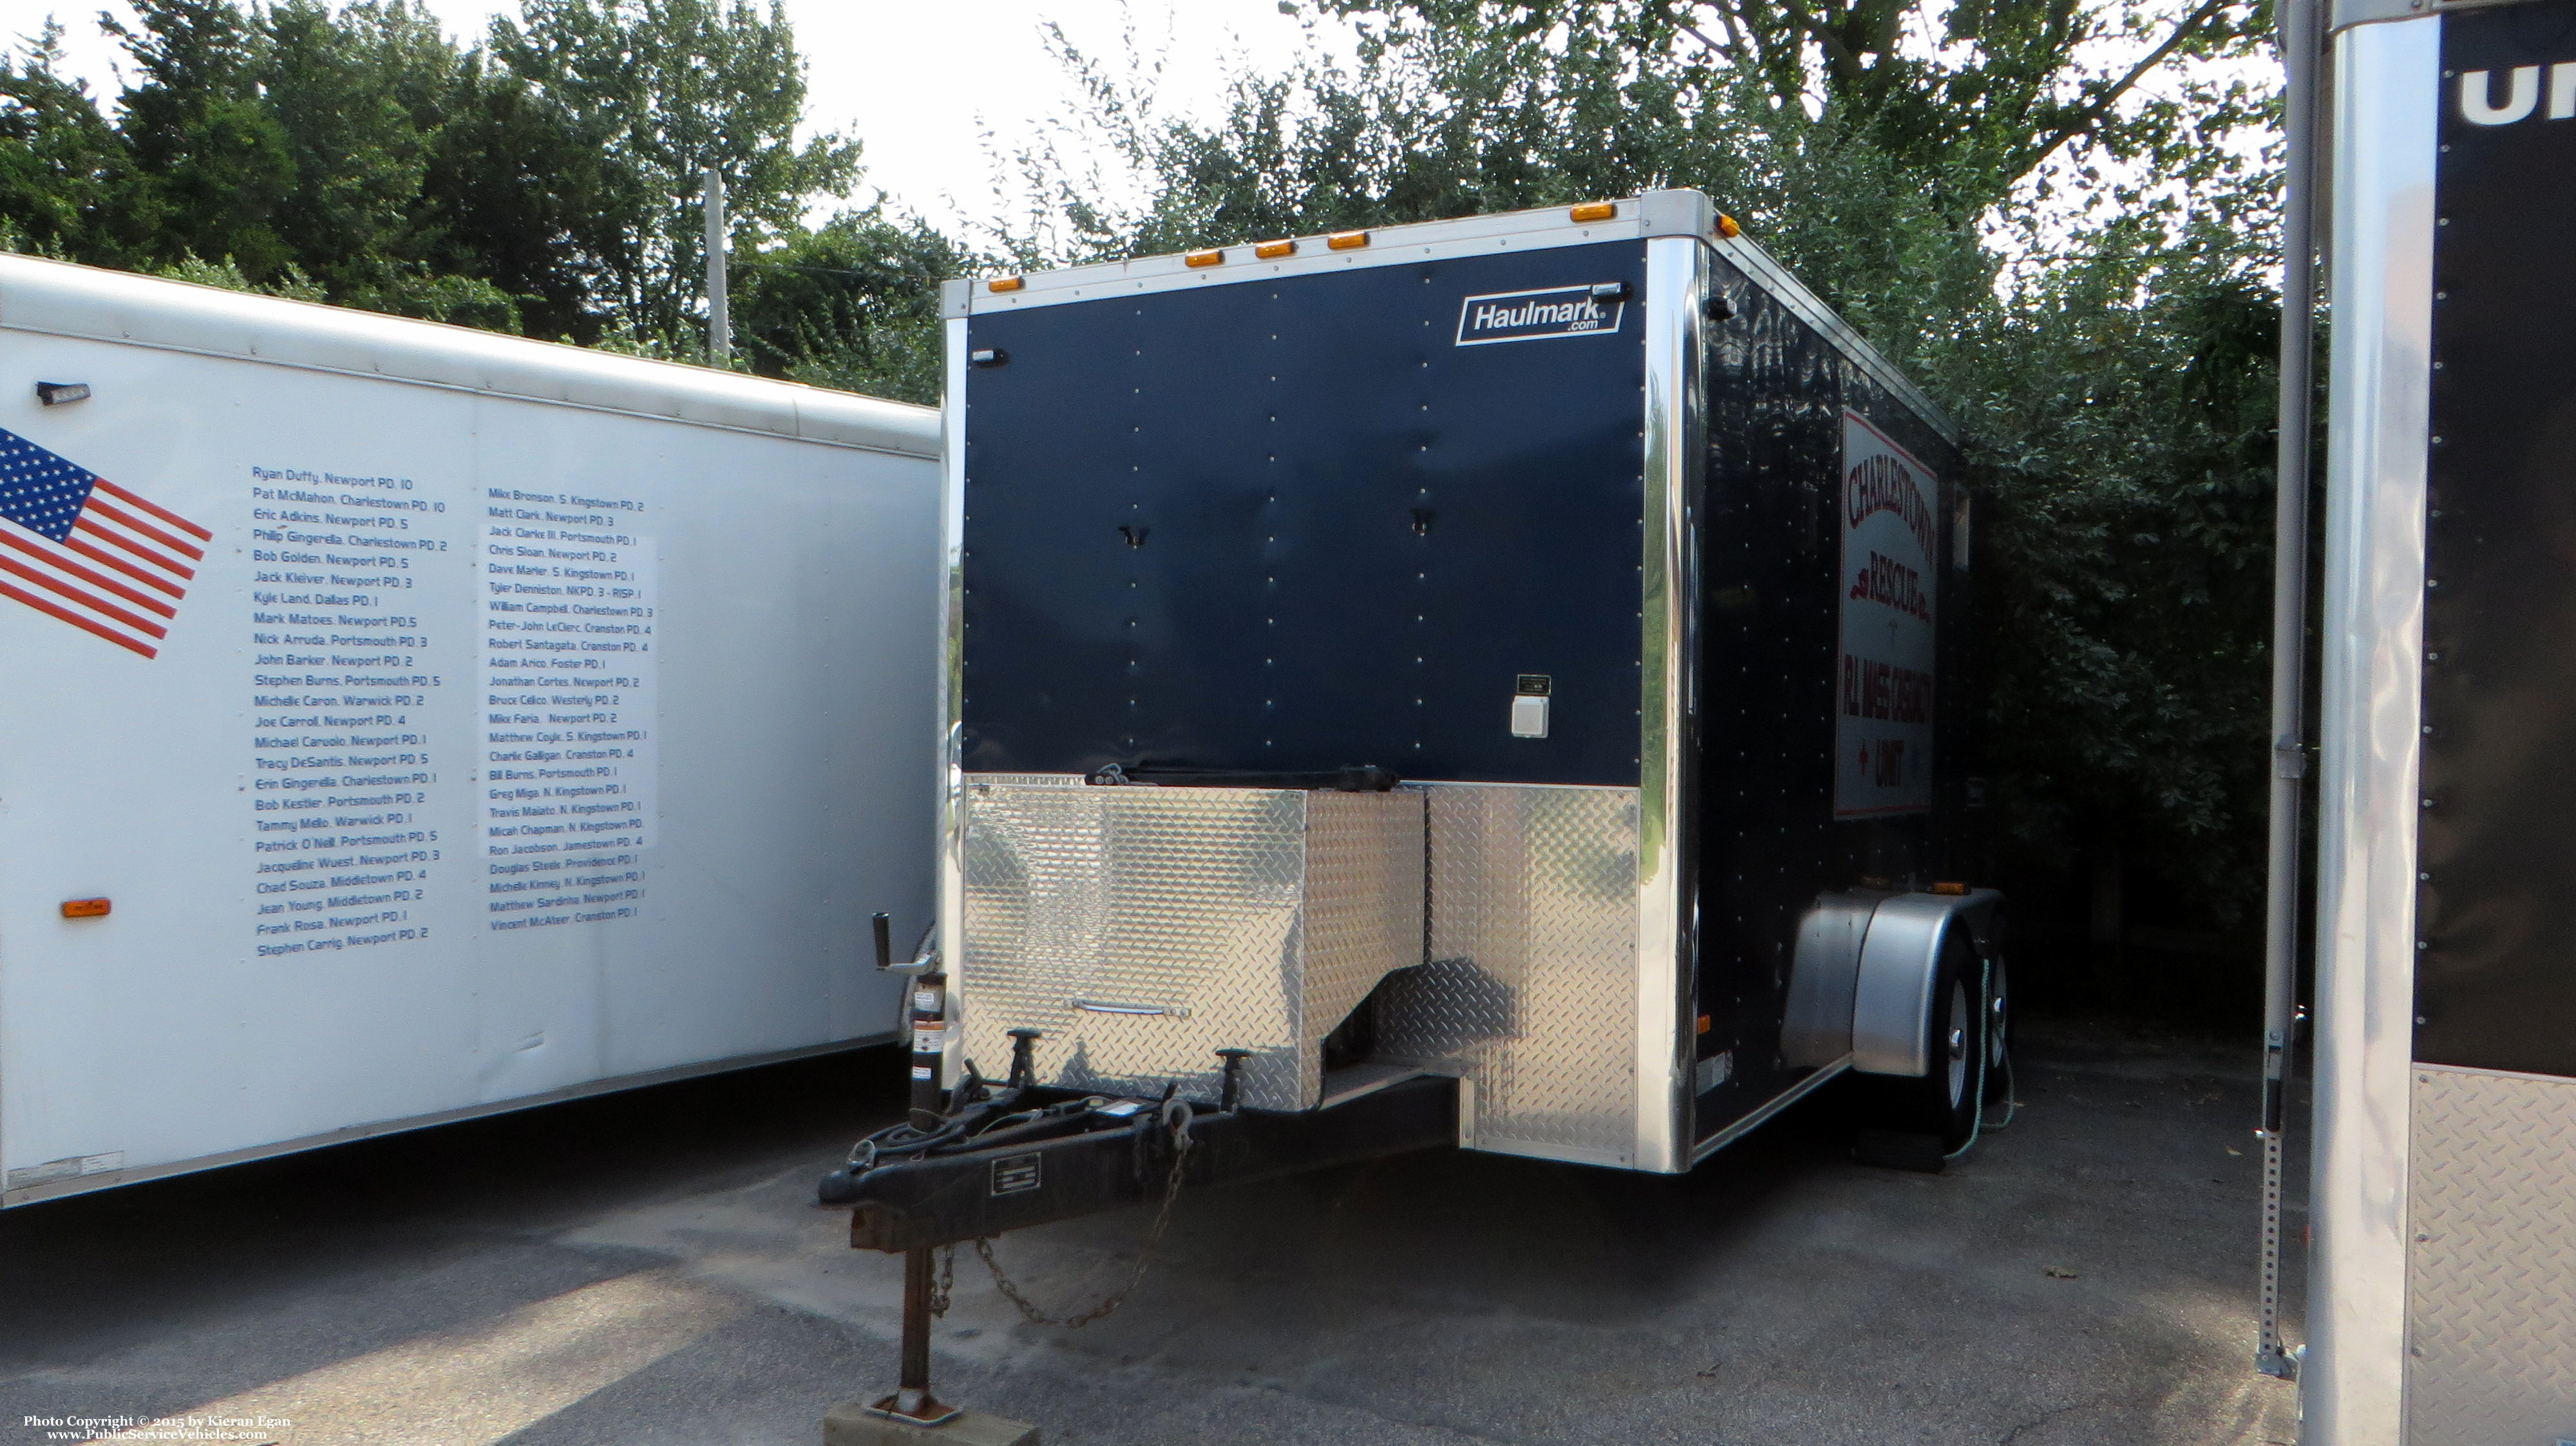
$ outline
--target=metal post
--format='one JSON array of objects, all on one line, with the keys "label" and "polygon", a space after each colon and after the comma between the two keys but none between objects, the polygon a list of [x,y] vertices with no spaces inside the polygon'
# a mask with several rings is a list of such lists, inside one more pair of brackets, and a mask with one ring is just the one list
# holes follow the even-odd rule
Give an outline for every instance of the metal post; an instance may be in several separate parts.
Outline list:
[{"label": "metal post", "polygon": [[703,172],[703,196],[705,219],[706,284],[708,311],[708,352],[711,365],[722,367],[729,365],[730,341],[727,265],[728,237],[723,176],[719,169],[709,168]]},{"label": "metal post", "polygon": [[2307,752],[2304,736],[2305,627],[2313,395],[2311,374],[2314,303],[2313,177],[2318,123],[2316,73],[2322,45],[2317,0],[2285,0],[2278,10],[2285,75],[2285,183],[2282,201],[2282,312],[2280,332],[2275,581],[2272,647],[2272,745],[2267,879],[2264,1072],[2260,1134],[2263,1144],[2260,1291],[2257,1369],[2276,1378],[2295,1379],[2297,1364],[2280,1335],[2280,1283],[2286,1095],[2297,1021],[2295,995],[2299,932],[2301,806]]},{"label": "metal post", "polygon": [[906,1251],[899,1389],[894,1410],[905,1416],[921,1417],[938,1414],[938,1404],[930,1393],[930,1343],[931,1299],[934,1282],[934,1247],[920,1246]]}]

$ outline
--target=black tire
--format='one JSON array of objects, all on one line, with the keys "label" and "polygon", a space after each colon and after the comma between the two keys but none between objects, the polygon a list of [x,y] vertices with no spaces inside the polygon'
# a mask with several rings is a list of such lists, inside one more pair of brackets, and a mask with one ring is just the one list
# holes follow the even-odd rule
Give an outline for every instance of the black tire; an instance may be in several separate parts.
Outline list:
[{"label": "black tire", "polygon": [[1965,1146],[1973,1136],[1981,1106],[1979,1056],[1989,1045],[1983,1023],[1990,1010],[1983,995],[1983,972],[1964,925],[1946,932],[1938,963],[1925,1045],[1931,1067],[1923,1078],[1867,1076],[1862,1122],[1867,1131],[1918,1135],[1937,1142],[1943,1155]]}]

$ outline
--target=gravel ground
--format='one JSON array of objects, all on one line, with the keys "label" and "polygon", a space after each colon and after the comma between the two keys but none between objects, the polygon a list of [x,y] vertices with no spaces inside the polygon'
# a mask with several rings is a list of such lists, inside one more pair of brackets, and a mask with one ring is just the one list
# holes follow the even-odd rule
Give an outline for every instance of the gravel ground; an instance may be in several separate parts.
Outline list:
[{"label": "gravel ground", "polygon": [[[2064,1019],[2024,1023],[2016,1122],[1939,1178],[1854,1165],[1842,1099],[1830,1088],[1683,1178],[1658,1178],[1446,1151],[1184,1197],[1160,1259],[1122,1312],[1078,1332],[1023,1325],[969,1251],[957,1258],[957,1302],[934,1339],[941,1395],[1042,1425],[1049,1443],[1638,1443],[2256,1446],[2295,1438],[2293,1390],[2250,1372],[2257,1168],[2253,1048],[2134,1024]],[[157,1437],[301,1445],[812,1444],[828,1404],[891,1385],[900,1261],[846,1248],[846,1215],[813,1205],[813,1183],[858,1133],[895,1115],[899,1061],[877,1050],[565,1105],[0,1214],[0,1444],[66,1439],[33,1419],[199,1417]],[[1012,1235],[1000,1257],[1039,1302],[1062,1310],[1123,1280],[1147,1220],[1132,1211]]]}]

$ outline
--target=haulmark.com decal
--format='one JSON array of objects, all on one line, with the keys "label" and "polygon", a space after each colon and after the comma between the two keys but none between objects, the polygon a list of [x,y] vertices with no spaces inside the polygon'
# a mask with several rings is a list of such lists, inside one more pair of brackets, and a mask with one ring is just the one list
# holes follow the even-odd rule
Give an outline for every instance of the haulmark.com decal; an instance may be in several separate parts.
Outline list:
[{"label": "haulmark.com decal", "polygon": [[1455,344],[1465,346],[1566,337],[1615,334],[1623,323],[1625,286],[1609,283],[1598,286],[1591,284],[1465,297]]}]

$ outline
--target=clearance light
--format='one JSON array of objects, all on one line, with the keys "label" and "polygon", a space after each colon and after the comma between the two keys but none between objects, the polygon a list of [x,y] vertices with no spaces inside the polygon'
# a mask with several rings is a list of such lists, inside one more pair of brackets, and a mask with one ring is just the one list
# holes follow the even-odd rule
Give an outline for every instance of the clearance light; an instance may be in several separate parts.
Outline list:
[{"label": "clearance light", "polygon": [[1712,1017],[1707,1014],[1697,1015],[1696,1028],[1696,1034],[1704,1035],[1710,1032],[1712,1025]]},{"label": "clearance light", "polygon": [[1733,217],[1724,213],[1719,213],[1716,230],[1720,236],[1730,239],[1738,237],[1741,233],[1741,227]]},{"label": "clearance light", "polygon": [[1969,892],[1969,886],[1963,882],[1952,882],[1945,881],[1932,883],[1930,892],[1936,895],[1963,896]]},{"label": "clearance light", "polygon": [[1332,233],[1327,239],[1327,248],[1338,251],[1358,249],[1367,246],[1370,240],[1370,232],[1363,230]]},{"label": "clearance light", "polygon": [[1185,265],[1191,268],[1202,268],[1220,265],[1224,260],[1224,251],[1220,248],[1189,252],[1184,256]]},{"label": "clearance light", "polygon": [[1024,289],[1025,279],[1019,275],[992,279],[987,283],[989,291],[995,293],[1015,292]]},{"label": "clearance light", "polygon": [[1571,208],[1569,215],[1572,221],[1580,223],[1613,220],[1616,215],[1615,203],[1597,202],[1577,205]]},{"label": "clearance light", "polygon": [[108,916],[111,911],[111,899],[103,897],[67,900],[59,906],[63,918],[86,918]]},{"label": "clearance light", "polygon": [[1282,239],[1258,243],[1254,249],[1256,257],[1262,259],[1273,259],[1294,255],[1297,249],[1297,243],[1293,240]]}]

